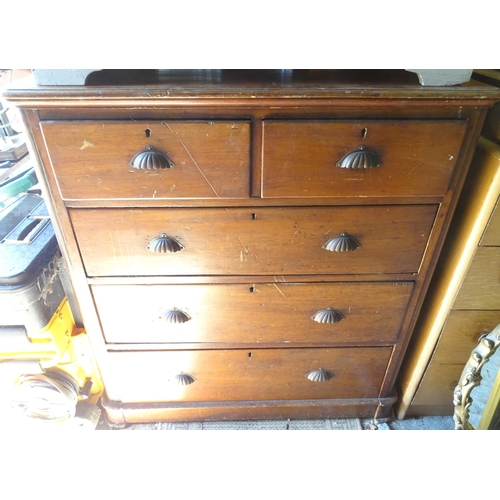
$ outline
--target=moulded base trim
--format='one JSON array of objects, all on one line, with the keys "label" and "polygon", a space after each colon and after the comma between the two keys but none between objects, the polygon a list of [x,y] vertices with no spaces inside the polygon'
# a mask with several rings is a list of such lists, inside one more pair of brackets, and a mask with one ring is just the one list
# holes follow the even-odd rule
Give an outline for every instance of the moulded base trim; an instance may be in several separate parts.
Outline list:
[{"label": "moulded base trim", "polygon": [[346,399],[291,400],[244,401],[206,402],[161,402],[125,403],[109,400],[104,393],[101,403],[110,424],[117,424],[157,422],[222,421],[251,420],[286,419],[360,418],[369,418],[376,417],[379,421],[392,417],[392,408],[397,399],[395,394],[386,398]]}]

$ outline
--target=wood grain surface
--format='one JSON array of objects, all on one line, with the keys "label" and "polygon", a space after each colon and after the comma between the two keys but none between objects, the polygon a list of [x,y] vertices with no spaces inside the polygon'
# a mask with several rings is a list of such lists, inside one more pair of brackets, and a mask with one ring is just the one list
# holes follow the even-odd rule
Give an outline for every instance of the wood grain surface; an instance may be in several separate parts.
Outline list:
[{"label": "wood grain surface", "polygon": [[[500,211],[498,201],[495,208],[493,211],[487,227],[484,233],[480,243],[481,246],[496,246],[500,247]],[[500,166],[500,159],[499,157],[498,165]],[[498,151],[500,155],[500,146]]]},{"label": "wood grain surface", "polygon": [[[91,121],[77,122],[65,121],[42,122],[41,127],[49,152],[51,162],[57,176],[61,196],[66,199],[167,198],[247,198],[249,194],[250,129],[248,121],[164,121],[95,122]],[[174,164],[173,168],[158,170],[142,170],[131,167],[129,162],[149,145],[165,153]]]},{"label": "wood grain surface", "polygon": [[500,247],[479,247],[470,265],[469,269],[454,303],[453,308],[459,310],[463,309],[498,310],[500,306]]},{"label": "wood grain surface", "polygon": [[[263,343],[273,343],[285,346],[290,343],[314,344],[369,343],[396,342],[413,287],[411,283],[281,283],[262,283],[203,285],[133,285],[125,286],[109,285],[93,286],[92,290],[107,343],[230,343],[256,345]],[[323,324],[312,320],[312,315],[331,306],[345,317],[337,323]],[[184,312],[191,318],[183,324],[167,323],[163,314],[175,308]]]},{"label": "wood grain surface", "polygon": [[[466,175],[487,110],[500,96],[499,90],[476,82],[451,88],[423,88],[409,72],[313,70],[212,70],[115,72],[104,70],[83,87],[32,87],[8,91],[7,98],[21,108],[43,190],[106,389],[103,401],[107,416],[115,422],[251,418],[389,417],[396,399],[395,382]],[[175,298],[176,306],[189,308],[189,343],[180,334],[170,343],[154,323]],[[340,157],[362,145],[379,155],[381,165],[361,173],[336,167]],[[175,167],[157,171],[135,169],[128,163],[148,145],[164,152]],[[342,232],[350,233],[361,245],[353,252],[328,252],[322,245]],[[178,240],[183,249],[177,253],[155,254],[146,247],[162,233]],[[312,324],[313,311],[328,306],[340,308],[345,319],[332,325]],[[334,376],[326,382],[311,382],[305,375],[321,368]],[[194,383],[183,386],[170,384],[181,373],[192,375]]]},{"label": "wood grain surface", "polygon": [[[273,197],[386,196],[407,196],[442,195],[447,191],[452,172],[457,160],[466,128],[466,121],[409,121],[405,120],[355,121],[298,121],[264,121],[263,144],[263,197]],[[335,166],[346,154],[356,150],[362,145],[373,152],[380,158],[381,166],[366,170],[354,170]]]},{"label": "wood grain surface", "polygon": [[[377,397],[392,349],[388,347],[359,348],[314,349],[279,349],[174,351],[131,353],[110,353],[103,372],[106,382],[106,391],[109,399],[117,399],[123,402],[172,401],[220,401],[310,399]],[[313,382],[306,378],[307,373],[321,368],[330,372],[334,375],[328,382]],[[186,386],[177,385],[174,380],[176,375],[181,373],[190,374],[196,381]]]},{"label": "wood grain surface", "polygon": [[[436,214],[436,205],[413,206],[332,207],[299,208],[197,209],[70,209],[71,218],[88,276],[174,275],[209,275],[341,274],[414,273],[418,272]],[[161,254],[152,253],[146,248],[150,241],[163,233],[176,238],[185,248],[175,253]],[[344,231],[355,237],[362,246],[349,252],[332,252],[321,247],[330,239]]]}]

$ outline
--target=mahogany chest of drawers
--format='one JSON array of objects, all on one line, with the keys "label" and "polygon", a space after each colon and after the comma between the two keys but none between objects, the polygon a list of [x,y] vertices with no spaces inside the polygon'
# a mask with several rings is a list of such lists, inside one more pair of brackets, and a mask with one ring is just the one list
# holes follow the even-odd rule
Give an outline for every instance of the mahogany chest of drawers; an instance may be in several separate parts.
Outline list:
[{"label": "mahogany chest of drawers", "polygon": [[408,73],[395,80],[348,81],[335,71],[301,71],[283,78],[283,72],[184,72],[170,71],[144,86],[118,86],[96,79],[91,86],[67,88],[35,87],[8,91],[6,97],[21,109],[50,209],[106,389],[102,403],[111,424],[148,421],[280,418],[389,417],[397,397],[396,378],[458,197],[487,109],[499,96],[493,88],[473,83],[453,88],[421,88]]}]

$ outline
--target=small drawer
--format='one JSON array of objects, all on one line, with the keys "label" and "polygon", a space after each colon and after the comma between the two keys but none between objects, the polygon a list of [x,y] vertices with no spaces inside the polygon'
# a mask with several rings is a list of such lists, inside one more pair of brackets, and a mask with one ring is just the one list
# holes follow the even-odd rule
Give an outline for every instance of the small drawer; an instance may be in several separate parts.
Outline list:
[{"label": "small drawer", "polygon": [[108,399],[125,402],[212,401],[274,400],[348,398],[377,398],[392,350],[388,347],[357,348],[296,349],[212,350],[115,353],[108,353],[102,364],[102,373]]},{"label": "small drawer", "polygon": [[397,196],[441,196],[447,191],[452,173],[456,163],[467,126],[465,121],[410,121],[406,120],[384,121],[269,121],[264,121],[263,136],[263,197],[268,198],[290,197],[297,198],[370,196],[378,197]]},{"label": "small drawer", "polygon": [[420,266],[436,214],[436,205],[396,205],[390,206],[283,208],[197,208],[95,209],[70,209],[71,218],[87,273],[92,276],[174,275],[300,275],[323,274],[331,275],[417,273]]},{"label": "small drawer", "polygon": [[250,283],[244,284],[152,285],[94,285],[92,291],[107,343],[270,343],[285,344],[294,342],[307,344],[340,343],[396,342],[413,288],[411,283]]},{"label": "small drawer", "polygon": [[52,165],[56,175],[62,199],[116,199],[121,198],[150,199],[203,198],[249,198],[250,127],[248,122],[167,121],[93,122],[54,121],[40,123]]}]

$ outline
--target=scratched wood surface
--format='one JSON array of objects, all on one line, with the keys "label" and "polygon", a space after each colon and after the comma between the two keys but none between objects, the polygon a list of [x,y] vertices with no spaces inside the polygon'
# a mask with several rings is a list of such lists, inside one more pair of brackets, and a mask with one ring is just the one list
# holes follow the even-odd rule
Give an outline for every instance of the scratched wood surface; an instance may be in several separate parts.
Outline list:
[{"label": "scratched wood surface", "polygon": [[[108,397],[126,402],[179,401],[222,401],[350,398],[377,397],[392,349],[388,347],[348,348],[270,349],[252,349],[146,352],[124,353],[110,353],[103,367],[103,375],[107,379],[106,388]],[[326,382],[311,382],[305,375],[320,368],[331,372],[334,376]],[[174,377],[181,372],[192,376],[196,382],[186,386],[181,386],[175,383]]]},{"label": "scratched wood surface", "polygon": [[[264,121],[263,132],[263,197],[302,197],[357,196],[408,196],[443,195],[448,188],[452,172],[457,160],[467,124],[460,120],[451,121],[363,120],[341,121],[297,121]],[[372,169],[355,171],[335,166],[346,154],[358,149],[361,144],[380,158],[381,166]]]},{"label": "scratched wood surface", "polygon": [[[305,344],[378,343],[392,343],[396,341],[413,287],[411,283],[251,283],[246,284],[190,285],[131,285],[127,286],[109,285],[93,286],[92,289],[106,340],[112,343],[199,343],[231,343],[255,345],[267,342],[285,346],[293,342]],[[345,317],[337,323],[321,324],[311,319],[313,315],[328,307],[332,307]],[[189,319],[186,323],[174,324],[166,322],[163,315],[175,307],[188,315]]]},{"label": "scratched wood surface", "polygon": [[[247,198],[249,194],[250,122],[236,121],[166,121],[92,122],[42,122],[41,127],[48,149],[51,163],[55,171],[62,197],[66,199],[165,198]],[[133,168],[129,164],[133,157],[150,145],[166,154],[174,164],[173,168],[158,170],[142,170]]]},{"label": "scratched wood surface", "polygon": [[[218,209],[71,209],[70,214],[88,276],[172,275],[177,276],[207,275],[344,274],[409,273],[418,272],[437,210],[435,205],[400,206]],[[332,252],[321,248],[330,238],[338,236],[342,231],[346,231],[357,239],[362,246],[349,252]],[[147,250],[148,243],[163,233],[177,239],[185,248],[175,253],[159,254]]]},{"label": "scratched wood surface", "polygon": [[294,98],[315,97],[326,99],[346,98],[357,104],[359,100],[373,100],[376,106],[385,105],[386,101],[400,99],[404,102],[412,98],[420,102],[433,101],[437,104],[447,99],[458,106],[469,103],[472,98],[480,105],[488,99],[493,99],[500,94],[492,87],[474,80],[468,83],[451,87],[423,86],[419,84],[417,75],[403,70],[258,70],[214,70],[103,70],[92,75],[87,81],[88,85],[63,87],[35,85],[34,80],[22,81],[8,89],[7,97],[18,105],[26,107],[80,107],[93,100],[100,107],[156,106],[184,98],[183,106],[195,99],[200,100],[216,98],[224,104],[229,100],[240,99],[258,105],[256,101],[271,97],[284,98],[288,101]]},{"label": "scratched wood surface", "polygon": [[[274,72],[210,72],[167,73],[164,80],[128,80],[124,86],[99,78],[84,88],[31,88],[8,93],[11,100],[22,108],[53,220],[109,395],[102,396],[108,417],[115,422],[354,417],[388,417],[396,400],[395,380],[466,173],[486,110],[500,94],[487,86],[474,83],[452,88],[422,88],[410,74],[391,82],[377,74],[358,73],[356,82],[343,72]],[[96,292],[106,283],[123,288],[120,316],[136,315],[152,301],[137,299],[148,286],[158,292],[159,279],[164,284],[251,285],[254,279],[277,297],[271,311],[259,318],[252,306],[259,292],[246,292],[246,303],[235,293],[218,294],[226,309],[233,298],[237,306],[230,335],[237,340],[240,325],[250,313],[254,324],[276,316],[281,331],[286,331],[286,291],[272,281],[294,275],[309,286],[337,281],[350,282],[334,299],[343,300],[354,290],[362,290],[352,303],[369,296],[367,309],[356,318],[360,326],[345,332],[341,346],[330,345],[317,333],[320,345],[254,346],[234,342],[231,348],[207,342],[199,349],[179,343],[110,343],[103,332],[93,293],[102,310],[107,330],[121,341],[129,339],[112,330],[112,291],[103,300]],[[382,165],[364,175],[335,168],[339,155],[366,142],[381,155]],[[127,163],[149,144],[166,152],[176,166],[160,173],[134,171]],[[318,295],[315,288],[296,288],[307,291],[288,318],[293,338],[306,343],[308,331],[297,318]],[[321,248],[329,237],[351,231],[362,247],[346,254],[334,254]],[[179,238],[185,249],[174,254],[156,255],[145,249],[151,239],[163,233]],[[174,368],[194,375],[195,383],[173,389],[168,383]],[[306,372],[320,368],[332,370],[333,379],[316,385],[305,378]],[[274,340],[278,337],[260,332],[250,338]],[[387,312],[385,331],[380,325],[380,308]],[[348,335],[359,335],[356,346],[348,344]],[[134,336],[148,329],[137,323]],[[348,316],[338,326],[351,324]],[[401,292],[414,289],[409,298]]]}]

